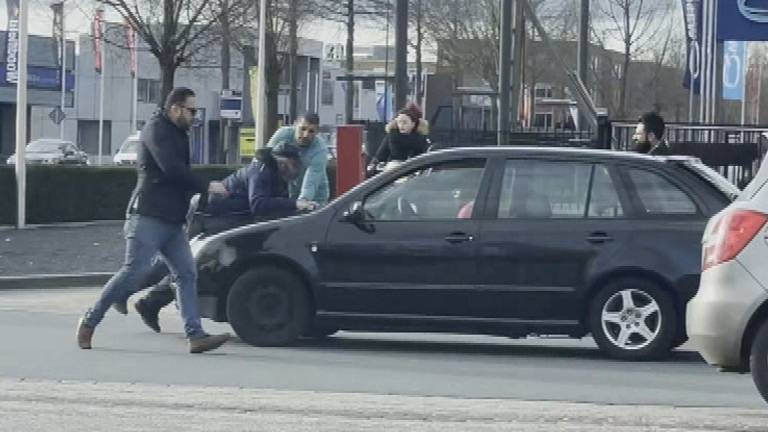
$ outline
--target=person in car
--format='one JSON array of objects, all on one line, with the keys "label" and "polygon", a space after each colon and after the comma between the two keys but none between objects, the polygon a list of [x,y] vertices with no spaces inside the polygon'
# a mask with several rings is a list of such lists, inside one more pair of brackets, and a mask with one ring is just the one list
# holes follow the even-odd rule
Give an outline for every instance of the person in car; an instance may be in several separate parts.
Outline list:
[{"label": "person in car", "polygon": [[[316,209],[318,204],[311,201],[289,198],[288,193],[288,184],[299,176],[301,169],[300,150],[290,143],[276,148],[267,148],[259,149],[253,162],[247,166],[240,169],[220,182],[220,193],[210,195],[204,212],[214,218],[227,218],[231,215],[238,215],[234,221],[221,221],[226,226],[251,222],[255,219],[266,220],[281,218]],[[163,261],[159,260],[155,264],[152,272],[145,282],[145,286],[155,286],[146,295],[133,305],[146,325],[156,332],[160,332],[159,321],[159,311],[173,301],[175,297],[167,267]],[[117,311],[127,311],[127,307],[123,304],[116,307]],[[242,218],[243,213],[249,217]],[[190,236],[196,234],[191,231]]]},{"label": "person in car", "polygon": [[421,109],[416,104],[411,102],[398,112],[397,116],[385,127],[386,135],[382,141],[375,156],[371,160],[368,168],[369,172],[374,171],[379,163],[387,163],[396,165],[428,151],[431,143],[428,137],[429,125],[423,117]]}]

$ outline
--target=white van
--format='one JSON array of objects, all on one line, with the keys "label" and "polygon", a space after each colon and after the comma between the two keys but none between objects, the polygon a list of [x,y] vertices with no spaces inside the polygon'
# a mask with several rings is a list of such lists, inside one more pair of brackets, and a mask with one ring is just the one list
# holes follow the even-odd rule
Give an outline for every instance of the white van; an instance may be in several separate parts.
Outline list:
[{"label": "white van", "polygon": [[115,165],[135,165],[137,160],[137,155],[140,142],[139,133],[136,133],[126,138],[119,150],[113,157],[113,161]]}]

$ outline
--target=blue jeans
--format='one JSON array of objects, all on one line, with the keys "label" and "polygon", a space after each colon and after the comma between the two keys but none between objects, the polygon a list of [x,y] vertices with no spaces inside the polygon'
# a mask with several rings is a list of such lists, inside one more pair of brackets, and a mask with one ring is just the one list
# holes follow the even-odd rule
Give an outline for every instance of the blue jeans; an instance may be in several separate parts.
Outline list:
[{"label": "blue jeans", "polygon": [[[102,320],[106,312],[114,302],[126,299],[136,292],[145,288],[144,282],[156,266],[167,264],[177,282],[177,296],[180,313],[183,320],[186,336],[191,339],[203,337],[207,335],[202,329],[198,309],[196,284],[197,280],[196,267],[183,226],[166,223],[156,218],[132,214],[126,221],[124,231],[127,243],[125,261],[119,272],[113,276],[103,289],[100,297],[92,308],[85,315],[85,325],[95,328]],[[152,262],[158,253],[162,256],[162,261]]]}]

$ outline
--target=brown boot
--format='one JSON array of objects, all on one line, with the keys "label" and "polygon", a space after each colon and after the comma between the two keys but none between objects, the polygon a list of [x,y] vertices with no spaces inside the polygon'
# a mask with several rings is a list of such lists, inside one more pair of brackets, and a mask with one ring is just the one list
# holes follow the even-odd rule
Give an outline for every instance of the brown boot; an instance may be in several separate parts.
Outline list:
[{"label": "brown boot", "polygon": [[77,331],[76,333],[78,346],[82,349],[92,349],[91,340],[95,329],[87,325],[84,318],[81,318],[78,323]]},{"label": "brown boot", "polygon": [[226,342],[227,342],[230,337],[229,333],[225,333],[220,335],[209,335],[201,338],[191,339],[189,341],[189,353],[203,353],[218,348]]}]

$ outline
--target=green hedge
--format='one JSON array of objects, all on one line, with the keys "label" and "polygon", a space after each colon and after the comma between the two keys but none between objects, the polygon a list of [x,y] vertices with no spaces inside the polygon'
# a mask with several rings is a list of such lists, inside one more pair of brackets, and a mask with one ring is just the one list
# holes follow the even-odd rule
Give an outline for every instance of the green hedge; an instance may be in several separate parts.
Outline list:
[{"label": "green hedge", "polygon": [[[126,205],[136,182],[136,173],[134,168],[126,167],[76,167],[54,166],[27,166],[27,223],[32,224],[102,220],[118,220],[124,217]],[[16,188],[14,166],[0,166],[0,225],[16,225]],[[203,179],[210,181],[222,179],[234,171],[236,167],[222,166],[194,166],[194,172]],[[329,179],[332,192],[335,185],[335,166],[329,165]]]}]

